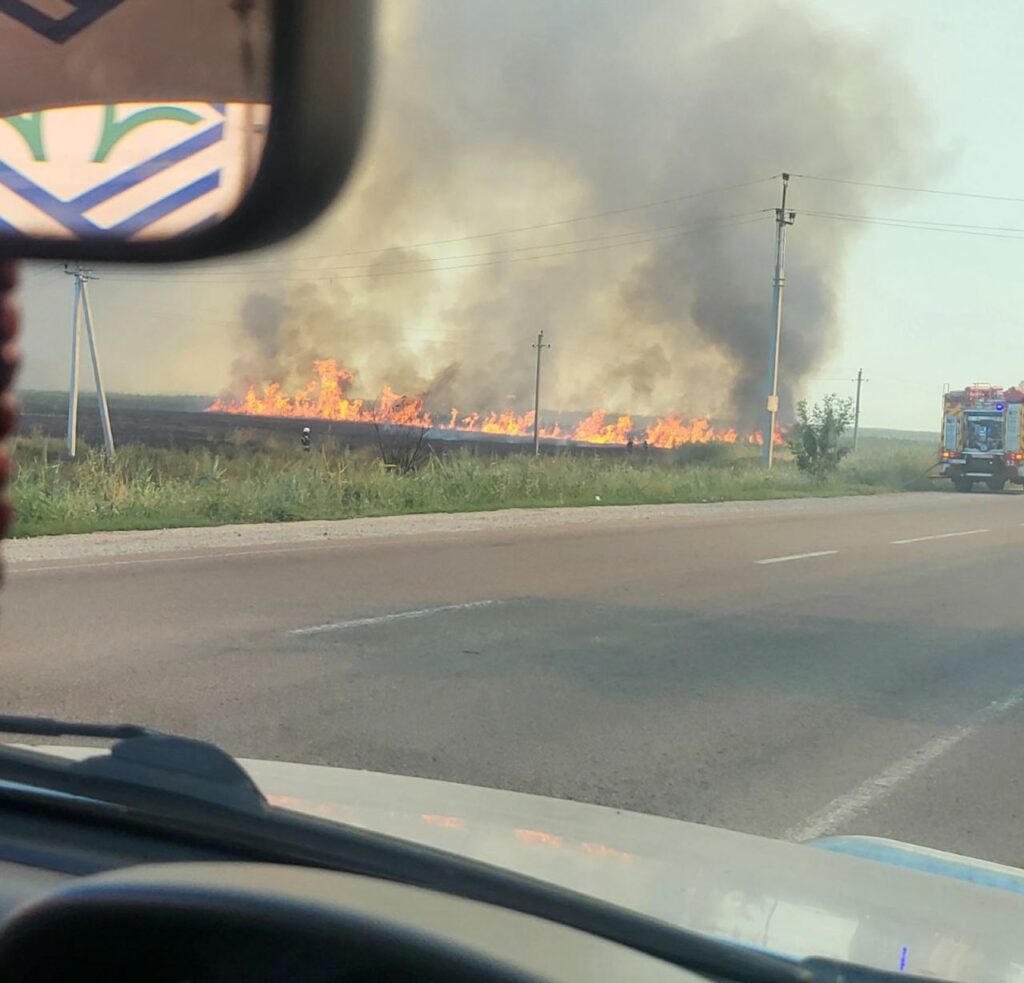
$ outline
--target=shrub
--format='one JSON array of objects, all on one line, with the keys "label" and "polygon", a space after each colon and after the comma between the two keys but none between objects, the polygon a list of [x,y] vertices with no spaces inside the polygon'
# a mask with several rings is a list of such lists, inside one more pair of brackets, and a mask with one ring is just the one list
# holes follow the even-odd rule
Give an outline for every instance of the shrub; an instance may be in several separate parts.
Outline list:
[{"label": "shrub", "polygon": [[818,481],[822,481],[835,471],[844,457],[849,453],[849,448],[841,446],[840,439],[853,421],[853,403],[851,399],[841,399],[835,394],[827,394],[821,402],[809,408],[806,400],[801,401],[796,408],[797,419],[790,433],[789,446],[797,467]]}]

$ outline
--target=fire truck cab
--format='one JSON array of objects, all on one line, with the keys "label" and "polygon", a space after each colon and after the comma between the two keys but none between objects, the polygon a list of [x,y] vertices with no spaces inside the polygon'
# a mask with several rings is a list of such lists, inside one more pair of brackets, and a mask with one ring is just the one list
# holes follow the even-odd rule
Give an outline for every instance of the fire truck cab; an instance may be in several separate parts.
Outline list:
[{"label": "fire truck cab", "polygon": [[1024,404],[1024,391],[1016,388],[1004,389],[988,385],[975,384],[962,390],[949,391],[944,396],[942,439],[940,449],[940,476],[950,478],[958,491],[969,493],[979,481],[993,491],[1002,490],[1007,482],[1024,486],[1024,435],[1022,431],[1022,408]]}]

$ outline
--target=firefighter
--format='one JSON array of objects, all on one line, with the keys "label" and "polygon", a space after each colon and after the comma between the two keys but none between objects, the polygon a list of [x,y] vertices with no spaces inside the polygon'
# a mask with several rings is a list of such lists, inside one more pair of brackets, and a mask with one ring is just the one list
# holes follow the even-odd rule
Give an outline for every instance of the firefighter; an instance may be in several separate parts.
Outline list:
[{"label": "firefighter", "polygon": [[311,432],[310,427],[306,426],[302,431],[301,442],[303,450],[307,452],[311,450]]}]

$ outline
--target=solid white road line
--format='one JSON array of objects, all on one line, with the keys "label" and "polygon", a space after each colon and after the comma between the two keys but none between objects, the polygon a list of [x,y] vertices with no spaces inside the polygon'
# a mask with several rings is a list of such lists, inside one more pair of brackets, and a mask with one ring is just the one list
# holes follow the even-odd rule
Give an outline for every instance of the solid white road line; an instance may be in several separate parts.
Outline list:
[{"label": "solid white road line", "polygon": [[480,608],[502,603],[495,600],[483,600],[473,602],[445,605],[431,608],[392,613],[378,616],[360,618],[308,627],[289,630],[288,635],[308,635],[353,628],[383,624],[398,621],[426,617],[446,612]]},{"label": "solid white road line", "polygon": [[961,531],[916,537],[891,541],[891,545],[898,545],[965,536],[989,533],[990,529],[975,529],[973,530]]},{"label": "solid white road line", "polygon": [[34,566],[20,566],[34,561],[13,561],[5,565],[5,572],[12,576],[43,572],[70,571],[143,564],[152,564],[175,563],[216,559],[244,558],[263,555],[300,552],[327,552],[337,544],[306,543],[301,545],[282,547],[269,547],[261,549],[233,550],[204,553],[183,553],[179,555],[156,557],[134,556],[130,558],[49,564]]},{"label": "solid white road line", "polygon": [[926,743],[846,794],[838,797],[799,825],[791,828],[782,834],[782,839],[799,842],[815,839],[835,832],[880,800],[886,797],[903,782],[975,733],[980,726],[1001,716],[1024,702],[1024,689],[1018,689],[1005,699],[994,701],[973,717],[973,722],[956,727]]},{"label": "solid white road line", "polygon": [[759,565],[766,565],[824,556],[837,554],[839,550],[824,550],[799,554],[781,556],[761,559],[754,562]]}]

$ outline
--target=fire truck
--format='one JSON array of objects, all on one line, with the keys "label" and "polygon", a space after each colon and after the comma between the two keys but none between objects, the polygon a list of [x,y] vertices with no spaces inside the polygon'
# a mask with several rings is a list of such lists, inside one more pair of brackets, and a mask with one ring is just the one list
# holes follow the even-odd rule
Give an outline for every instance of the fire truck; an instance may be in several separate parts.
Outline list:
[{"label": "fire truck", "polygon": [[942,440],[940,450],[940,476],[950,478],[957,491],[970,492],[979,481],[993,491],[1001,491],[1008,482],[1024,486],[1024,446],[1022,430],[1022,407],[1024,403],[1024,391],[1015,387],[1008,389],[976,384],[962,390],[951,391],[944,394]]}]

